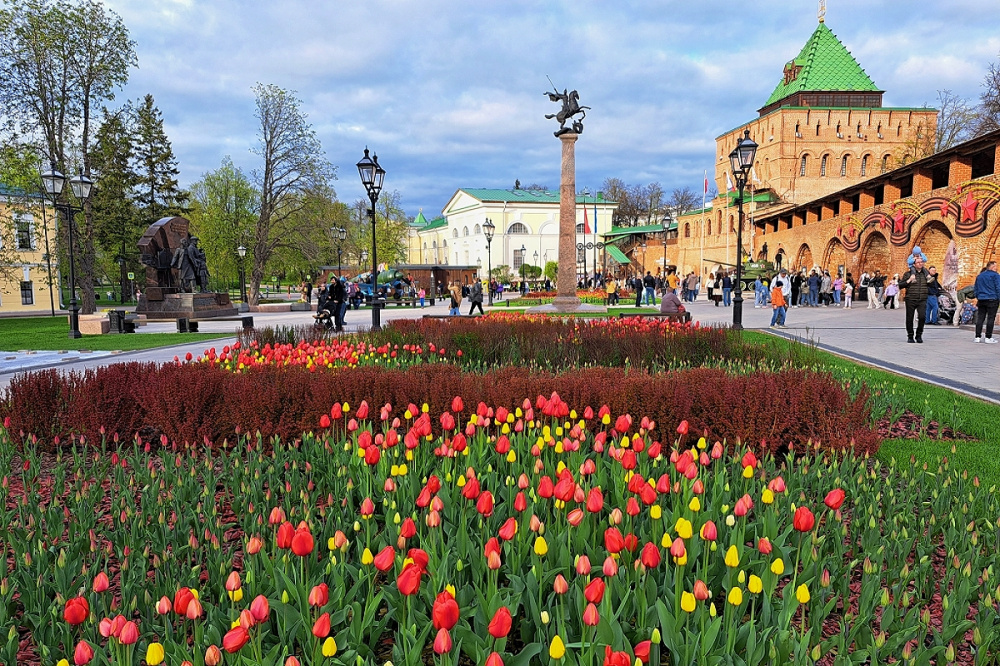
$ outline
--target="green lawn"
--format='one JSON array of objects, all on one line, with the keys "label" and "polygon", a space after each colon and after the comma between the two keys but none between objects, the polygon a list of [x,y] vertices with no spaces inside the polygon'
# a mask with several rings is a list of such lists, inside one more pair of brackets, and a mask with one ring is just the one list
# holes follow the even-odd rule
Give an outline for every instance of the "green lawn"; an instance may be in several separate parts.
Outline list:
[{"label": "green lawn", "polygon": [[107,351],[114,350],[131,351],[229,337],[225,334],[213,333],[194,334],[188,333],[162,333],[114,335],[86,335],[78,339],[69,339],[68,334],[68,325],[66,316],[50,317],[10,318],[0,319],[0,350],[5,351],[34,350],[42,351],[65,350],[83,350]]},{"label": "green lawn", "polygon": [[956,467],[968,469],[971,474],[978,475],[988,489],[993,484],[1000,486],[1000,457],[995,453],[1000,440],[1000,406],[913,379],[847,360],[830,353],[765,333],[745,331],[744,335],[763,344],[771,345],[790,355],[796,367],[810,367],[831,372],[837,379],[854,386],[865,385],[873,395],[872,402],[876,412],[909,410],[927,421],[936,421],[974,438],[976,440],[951,442],[925,437],[917,439],[889,439],[884,442],[877,457],[884,460],[907,461],[914,457],[918,466],[927,463],[929,473],[936,472],[940,457],[947,457]]}]

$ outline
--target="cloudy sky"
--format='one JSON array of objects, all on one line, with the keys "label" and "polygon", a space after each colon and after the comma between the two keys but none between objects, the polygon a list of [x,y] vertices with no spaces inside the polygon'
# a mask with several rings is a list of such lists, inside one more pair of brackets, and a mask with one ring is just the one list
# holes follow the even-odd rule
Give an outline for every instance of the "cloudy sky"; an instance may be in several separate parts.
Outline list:
[{"label": "cloudy sky", "polygon": [[[367,144],[387,171],[385,188],[398,190],[408,214],[436,215],[459,187],[512,187],[515,180],[558,188],[560,142],[551,135],[558,125],[542,116],[557,109],[543,94],[551,79],[561,88],[579,89],[582,103],[592,107],[577,147],[577,185],[595,190],[609,176],[631,183],[659,182],[667,191],[686,186],[700,192],[704,169],[711,169],[716,136],[752,118],[778,82],[784,63],[795,56],[818,24],[815,0],[761,0],[745,3],[679,0],[377,0],[366,2],[340,0],[104,0],[124,20],[137,44],[139,68],[133,71],[124,96],[133,100],[151,92],[162,112],[186,185],[218,166],[225,154],[249,172],[256,166],[253,86],[259,81],[296,91],[339,177],[334,185],[341,200],[350,202],[364,196],[355,165]],[[941,88],[975,100],[988,65],[1000,55],[1000,19],[995,0],[829,0],[826,22],[885,93],[886,106],[933,106]]]}]

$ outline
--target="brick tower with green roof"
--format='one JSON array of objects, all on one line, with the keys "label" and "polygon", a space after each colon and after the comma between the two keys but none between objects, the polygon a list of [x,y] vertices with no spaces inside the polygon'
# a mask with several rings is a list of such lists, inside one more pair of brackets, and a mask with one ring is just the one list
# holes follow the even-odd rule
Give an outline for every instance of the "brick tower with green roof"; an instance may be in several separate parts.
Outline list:
[{"label": "brick tower with green roof", "polygon": [[876,108],[882,107],[882,95],[884,91],[880,90],[836,35],[821,21],[798,55],[784,65],[782,78],[759,112],[762,116],[781,106],[808,107]]}]

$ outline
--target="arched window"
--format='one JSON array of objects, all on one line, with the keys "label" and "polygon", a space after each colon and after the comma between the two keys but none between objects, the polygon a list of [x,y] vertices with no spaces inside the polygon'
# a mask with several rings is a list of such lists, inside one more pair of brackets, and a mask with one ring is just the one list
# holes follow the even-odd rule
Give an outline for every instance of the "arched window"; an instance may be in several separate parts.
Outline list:
[{"label": "arched window", "polygon": [[583,223],[580,223],[576,225],[576,233],[584,233],[585,231],[585,227]]},{"label": "arched window", "polygon": [[685,223],[684,232],[685,239],[690,237],[690,223]]},{"label": "arched window", "polygon": [[729,218],[730,233],[735,233],[735,231],[734,216],[730,215]]},{"label": "arched window", "polygon": [[712,233],[712,223],[710,219],[707,222],[706,236],[707,235],[711,235]]},{"label": "arched window", "polygon": [[827,164],[828,156],[823,154],[821,161],[820,174],[821,178],[826,176]]},{"label": "arched window", "polygon": [[468,226],[465,226],[463,229],[463,236],[469,236],[469,230]]},{"label": "arched window", "polygon": [[881,168],[881,172],[884,173],[888,170],[888,163],[889,155],[884,155],[882,159]]},{"label": "arched window", "polygon": [[846,155],[842,157],[841,168],[841,177],[846,177],[847,175],[848,160],[848,156]]},{"label": "arched window", "polygon": [[478,235],[477,236],[481,233],[481,229],[479,224],[474,225],[474,235]]},{"label": "arched window", "polygon": [[528,234],[529,232],[528,228],[523,223],[517,222],[511,225],[508,230],[508,234]]},{"label": "arched window", "polygon": [[807,155],[802,155],[800,163],[800,177],[806,176],[807,162]]},{"label": "arched window", "polygon": [[455,228],[452,233],[454,238],[458,238],[459,233],[457,228]]},{"label": "arched window", "polygon": [[863,177],[867,176],[867,171],[868,155],[864,155],[862,158],[860,170],[860,175]]}]

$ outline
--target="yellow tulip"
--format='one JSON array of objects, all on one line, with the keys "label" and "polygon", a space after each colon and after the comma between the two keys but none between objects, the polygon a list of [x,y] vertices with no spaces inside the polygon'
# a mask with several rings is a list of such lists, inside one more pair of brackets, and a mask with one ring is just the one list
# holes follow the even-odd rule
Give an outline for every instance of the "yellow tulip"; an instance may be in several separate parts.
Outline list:
[{"label": "yellow tulip", "polygon": [[742,590],[738,587],[732,587],[728,595],[727,600],[731,605],[738,606],[742,603],[743,599]]},{"label": "yellow tulip", "polygon": [[566,651],[564,643],[558,634],[552,639],[549,648],[549,654],[552,659],[559,660],[564,656]]},{"label": "yellow tulip", "polygon": [[156,642],[150,643],[147,649],[145,660],[149,666],[157,666],[163,662],[164,658],[164,649],[161,643]]},{"label": "yellow tulip", "polygon": [[506,458],[507,462],[512,463],[516,462],[517,458],[516,454],[513,448],[509,450]]},{"label": "yellow tulip", "polygon": [[688,613],[692,613],[696,607],[696,599],[692,593],[684,591],[681,598],[681,609]]},{"label": "yellow tulip", "polygon": [[707,442],[705,438],[706,437],[700,437],[697,443],[697,448],[702,450],[706,448],[707,448]]},{"label": "yellow tulip", "polygon": [[228,591],[228,595],[230,599],[234,602],[238,602],[242,600],[243,596],[243,592],[242,588],[238,588],[234,591]]},{"label": "yellow tulip", "polygon": [[372,564],[374,559],[372,552],[369,548],[365,548],[362,555],[361,560],[362,564],[367,566]]},{"label": "yellow tulip", "polygon": [[780,575],[784,573],[784,564],[782,559],[778,557],[772,564],[770,568],[773,574]]},{"label": "yellow tulip", "polygon": [[701,504],[699,498],[696,496],[691,499],[689,503],[689,509],[693,512],[699,512],[701,508]]},{"label": "yellow tulip", "polygon": [[752,467],[748,465],[744,469],[742,474],[745,479],[749,479],[753,477],[754,472]]},{"label": "yellow tulip", "polygon": [[548,551],[548,547],[546,541],[542,535],[536,538],[534,545],[534,553],[541,557],[544,557]]},{"label": "yellow tulip", "polygon": [[322,646],[322,653],[324,657],[332,657],[336,655],[337,651],[337,645],[335,639],[331,636],[327,637]]},{"label": "yellow tulip", "polygon": [[456,598],[456,590],[455,586],[451,584],[447,584],[445,587],[445,591],[446,591],[454,598]]},{"label": "yellow tulip", "polygon": [[58,661],[56,666],[69,666],[69,664],[68,660],[64,658]]},{"label": "yellow tulip", "polygon": [[762,493],[762,502],[768,505],[774,503],[774,494],[769,488],[765,488]]},{"label": "yellow tulip", "polygon": [[650,517],[654,520],[660,520],[662,516],[662,509],[660,505],[653,505],[650,509]]},{"label": "yellow tulip", "polygon": [[738,551],[735,545],[732,545],[727,551],[725,557],[725,562],[726,566],[731,568],[735,568],[739,566],[739,558]]},{"label": "yellow tulip", "polygon": [[687,540],[691,538],[693,534],[693,528],[692,523],[685,518],[681,517],[676,521],[675,530],[680,538]]},{"label": "yellow tulip", "polygon": [[796,597],[799,603],[803,604],[808,603],[811,597],[808,588],[805,584],[800,584],[796,591]]},{"label": "yellow tulip", "polygon": [[748,591],[753,594],[757,594],[761,593],[762,589],[762,580],[758,576],[754,575],[750,575],[749,580],[748,587]]},{"label": "yellow tulip", "polygon": [[550,619],[548,611],[542,611],[540,614],[540,619],[544,626],[548,624]]}]

